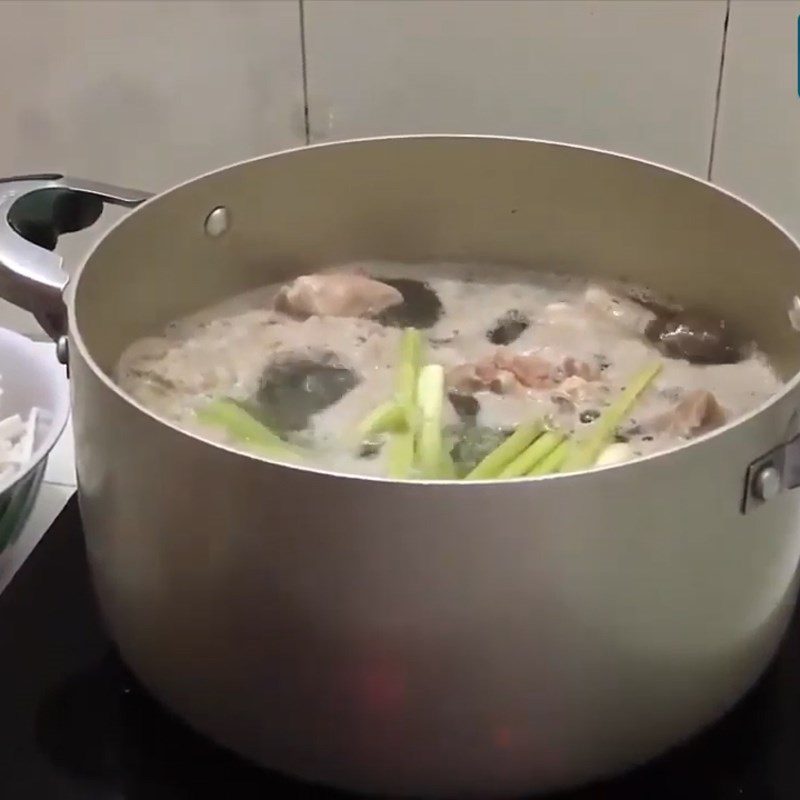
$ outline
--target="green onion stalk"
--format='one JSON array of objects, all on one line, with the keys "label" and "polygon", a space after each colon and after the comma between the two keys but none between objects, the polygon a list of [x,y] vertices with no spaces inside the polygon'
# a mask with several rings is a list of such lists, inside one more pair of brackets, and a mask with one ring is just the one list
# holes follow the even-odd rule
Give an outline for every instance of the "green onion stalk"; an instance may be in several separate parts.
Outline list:
[{"label": "green onion stalk", "polygon": [[388,433],[388,472],[390,477],[399,479],[411,477],[415,460],[415,440],[419,422],[419,410],[417,404],[417,390],[423,351],[423,338],[416,328],[407,328],[403,331],[400,346],[400,357],[395,379],[395,398],[379,405],[357,426],[358,438],[362,440],[379,434]]},{"label": "green onion stalk", "polygon": [[257,420],[236,402],[225,399],[213,400],[195,412],[198,420],[205,424],[224,429],[235,442],[245,445],[266,456],[294,460],[299,456],[299,452],[267,427]]},{"label": "green onion stalk", "polygon": [[400,361],[396,376],[396,401],[405,413],[407,426],[412,431],[416,430],[418,422],[417,392],[423,353],[423,343],[420,331],[414,328],[406,328],[403,332],[400,347]]},{"label": "green onion stalk", "polygon": [[528,472],[528,476],[535,477],[553,474],[558,472],[563,464],[570,454],[573,443],[570,439],[566,439],[559,444],[546,456]]},{"label": "green onion stalk", "polygon": [[444,388],[444,368],[438,364],[430,364],[420,370],[417,387],[417,403],[420,419],[417,442],[417,460],[420,471],[424,478],[434,479],[441,476],[444,442],[442,428],[442,423]]},{"label": "green onion stalk", "polygon": [[532,444],[500,471],[498,478],[505,479],[526,476],[544,459],[552,453],[565,440],[565,434],[557,431],[547,431],[534,440]]},{"label": "green onion stalk", "polygon": [[586,438],[575,442],[559,471],[563,473],[587,469],[593,466],[606,446],[612,442],[617,427],[629,414],[640,395],[647,389],[661,369],[661,362],[656,362],[646,367],[631,380],[615,402],[610,405],[593,424]]},{"label": "green onion stalk", "polygon": [[530,446],[543,430],[544,426],[541,420],[520,425],[513,433],[492,451],[465,476],[465,480],[495,479],[500,477],[502,471],[508,466]]},{"label": "green onion stalk", "polygon": [[388,445],[388,474],[391,479],[406,479],[410,477],[414,466],[414,433],[410,430],[407,429],[390,434]]},{"label": "green onion stalk", "polygon": [[386,432],[402,430],[406,423],[407,418],[406,411],[398,402],[391,400],[381,404],[364,419],[359,425],[357,431],[360,439],[363,440],[375,435]]}]

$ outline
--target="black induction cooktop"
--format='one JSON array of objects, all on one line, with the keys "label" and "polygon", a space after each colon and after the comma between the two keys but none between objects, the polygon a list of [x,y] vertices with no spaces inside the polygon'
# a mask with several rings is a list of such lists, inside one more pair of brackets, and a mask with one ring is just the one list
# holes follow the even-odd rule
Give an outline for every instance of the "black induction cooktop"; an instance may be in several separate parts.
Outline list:
[{"label": "black induction cooktop", "polygon": [[[345,795],[265,772],[214,746],[175,720],[142,690],[118,658],[101,625],[88,579],[77,503],[73,497],[0,599],[0,798],[6,800],[170,800],[209,797],[237,800],[269,796],[341,798]],[[622,778],[558,796],[558,800],[673,800],[696,797],[705,800],[798,800],[800,796],[800,623],[797,619],[774,665],[756,688],[722,722],[673,753]]]}]

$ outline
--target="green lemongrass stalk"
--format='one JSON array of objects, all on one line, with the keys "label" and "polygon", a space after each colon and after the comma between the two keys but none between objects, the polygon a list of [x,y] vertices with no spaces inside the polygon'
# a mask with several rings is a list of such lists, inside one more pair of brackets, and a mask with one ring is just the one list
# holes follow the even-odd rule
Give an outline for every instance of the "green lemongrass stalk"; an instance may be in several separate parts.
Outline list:
[{"label": "green lemongrass stalk", "polygon": [[576,442],[572,451],[560,469],[561,472],[571,472],[589,468],[594,465],[597,459],[606,446],[612,442],[616,428],[629,414],[636,401],[655,378],[662,366],[659,361],[645,368],[632,379],[614,403],[609,406],[593,424],[587,435],[583,440]]},{"label": "green lemongrass stalk", "polygon": [[237,442],[250,446],[266,455],[285,458],[295,458],[299,455],[297,450],[252,416],[238,404],[229,400],[221,399],[213,401],[195,412],[197,419],[206,424],[222,428]]},{"label": "green lemongrass stalk", "polygon": [[385,401],[364,418],[357,428],[358,437],[362,440],[381,433],[400,430],[406,423],[406,411],[397,401]]},{"label": "green lemongrass stalk", "polygon": [[493,479],[499,477],[501,471],[529,447],[542,431],[544,427],[542,420],[518,426],[514,433],[494,449],[465,476],[465,480]]},{"label": "green lemongrass stalk", "polygon": [[528,476],[535,477],[553,474],[559,471],[562,465],[569,455],[574,442],[568,439],[563,441],[545,457],[532,469],[528,472]]},{"label": "green lemongrass stalk", "polygon": [[397,369],[396,380],[396,396],[397,402],[404,411],[406,416],[406,423],[410,429],[415,430],[418,424],[417,391],[422,360],[423,342],[420,332],[414,328],[406,328],[403,332],[400,347],[400,362]]},{"label": "green lemongrass stalk", "polygon": [[[357,427],[356,432],[360,440],[385,432],[400,432],[404,426],[412,431],[416,430],[418,423],[418,414],[416,393],[422,355],[423,341],[420,332],[414,328],[407,328],[403,331],[400,346],[400,356],[395,378],[395,399],[382,403],[365,417]],[[403,439],[397,445],[399,462],[395,465],[405,476],[407,457],[407,440]],[[411,469],[409,464],[407,472]]]},{"label": "green lemongrass stalk", "polygon": [[524,451],[499,472],[498,478],[505,479],[528,475],[532,469],[544,459],[564,441],[566,435],[557,431],[546,431],[529,445]]},{"label": "green lemongrass stalk", "polygon": [[417,459],[423,478],[438,478],[440,473],[443,444],[442,417],[444,390],[444,370],[441,365],[431,364],[420,369],[416,398],[420,416],[420,421],[417,444]]},{"label": "green lemongrass stalk", "polygon": [[399,432],[391,433],[388,444],[388,462],[387,471],[390,478],[395,479],[407,479],[411,477],[414,463],[414,436],[412,431],[404,430]]}]

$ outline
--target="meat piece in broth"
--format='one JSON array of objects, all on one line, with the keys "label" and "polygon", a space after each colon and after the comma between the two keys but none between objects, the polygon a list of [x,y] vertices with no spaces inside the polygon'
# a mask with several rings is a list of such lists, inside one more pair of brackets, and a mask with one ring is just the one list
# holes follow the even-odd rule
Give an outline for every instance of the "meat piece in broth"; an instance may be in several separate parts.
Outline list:
[{"label": "meat piece in broth", "polygon": [[386,310],[403,302],[403,296],[397,288],[364,275],[352,273],[333,273],[300,276],[280,290],[275,301],[276,309],[298,317],[319,316],[346,317],[376,317]]},{"label": "meat piece in broth", "polygon": [[512,394],[517,390],[519,385],[515,375],[509,371],[498,369],[496,377],[492,379],[489,385],[490,390],[494,393],[500,395]]},{"label": "meat piece in broth", "polygon": [[553,400],[564,407],[576,408],[585,406],[587,403],[604,405],[609,387],[603,379],[601,368],[597,365],[569,356],[562,361],[560,368],[560,375],[562,379],[555,389],[552,394]]},{"label": "meat piece in broth", "polygon": [[545,359],[535,354],[510,354],[505,351],[498,351],[495,357],[495,362],[499,368],[507,370],[512,373],[522,386],[535,389],[545,389],[554,387],[557,382],[557,376],[553,365]]},{"label": "meat piece in broth", "polygon": [[564,379],[555,389],[552,396],[555,401],[575,408],[590,403],[600,403],[604,400],[607,393],[607,385],[596,381],[589,381],[577,375],[572,375]]},{"label": "meat piece in broth", "polygon": [[451,392],[462,395],[469,395],[476,392],[490,390],[499,392],[502,385],[507,385],[507,381],[501,379],[502,370],[495,362],[494,357],[490,356],[477,362],[461,364],[449,370],[446,377],[446,383]]},{"label": "meat piece in broth", "polygon": [[695,390],[686,394],[671,411],[658,417],[647,426],[658,432],[682,438],[689,438],[709,431],[724,424],[726,420],[726,414],[712,393],[706,390]]},{"label": "meat piece in broth", "polygon": [[448,387],[454,391],[468,394],[483,390],[489,390],[497,394],[509,394],[520,388],[545,389],[552,388],[557,384],[558,372],[550,362],[535,354],[515,354],[504,348],[500,348],[495,353],[474,363],[461,364],[449,371],[447,378]]},{"label": "meat piece in broth", "polygon": [[575,377],[581,378],[585,381],[596,381],[600,379],[602,371],[600,367],[571,357],[566,357],[562,363],[561,369],[566,378]]},{"label": "meat piece in broth", "polygon": [[460,395],[469,395],[488,388],[490,380],[486,380],[480,375],[476,364],[468,363],[464,363],[450,369],[446,376],[446,383],[451,392]]}]

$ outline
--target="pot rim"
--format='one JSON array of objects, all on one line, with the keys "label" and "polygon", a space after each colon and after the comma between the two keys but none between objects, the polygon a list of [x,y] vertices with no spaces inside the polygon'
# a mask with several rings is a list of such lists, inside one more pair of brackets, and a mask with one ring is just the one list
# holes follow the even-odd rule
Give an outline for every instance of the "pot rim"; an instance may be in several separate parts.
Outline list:
[{"label": "pot rim", "polygon": [[199,443],[234,455],[288,469],[335,478],[394,484],[421,485],[476,486],[549,481],[564,478],[585,478],[597,473],[605,473],[611,470],[622,470],[679,453],[716,439],[761,415],[796,390],[800,383],[800,369],[785,383],[782,389],[750,411],[709,432],[676,447],[639,457],[625,462],[573,473],[513,478],[502,481],[485,479],[466,482],[443,479],[394,479],[382,476],[360,475],[275,460],[220,443],[210,441],[159,416],[123,391],[97,364],[83,338],[76,320],[75,301],[76,290],[86,266],[107,238],[139,210],[184,187],[228,170],[271,159],[311,150],[334,148],[356,144],[403,140],[482,140],[546,145],[594,153],[641,164],[684,178],[727,196],[761,217],[782,233],[800,253],[800,242],[778,221],[739,195],[706,179],[661,163],[611,150],[573,143],[527,137],[485,134],[418,133],[351,138],[292,147],[227,164],[180,182],[156,194],[114,223],[90,248],[71,277],[65,295],[69,323],[68,330],[70,345],[76,347],[95,376],[119,399],[157,423]]}]

